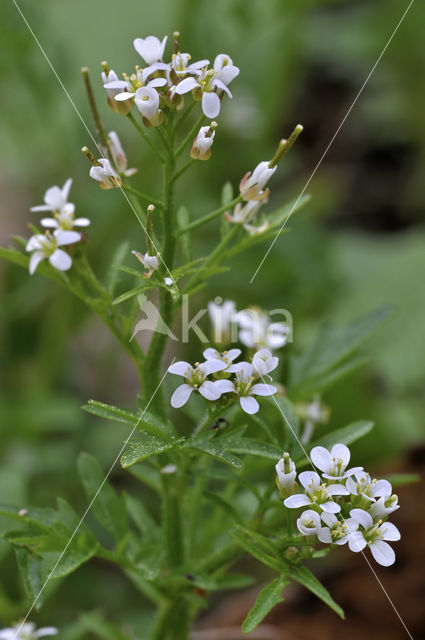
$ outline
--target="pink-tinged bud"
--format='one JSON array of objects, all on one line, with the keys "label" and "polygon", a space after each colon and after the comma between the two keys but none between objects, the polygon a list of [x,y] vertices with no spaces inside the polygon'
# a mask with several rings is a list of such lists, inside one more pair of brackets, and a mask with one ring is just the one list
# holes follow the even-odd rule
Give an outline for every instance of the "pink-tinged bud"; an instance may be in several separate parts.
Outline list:
[{"label": "pink-tinged bud", "polygon": [[121,187],[122,181],[119,175],[115,171],[112,166],[109,160],[103,158],[98,160],[98,164],[91,167],[90,172],[90,177],[91,177],[100,183],[100,187],[105,190],[113,188]]},{"label": "pink-tinged bud", "polygon": [[198,134],[193,141],[193,145],[191,150],[190,155],[193,159],[208,160],[211,156],[211,147],[214,140],[215,134],[216,123],[212,122],[210,126],[201,127]]},{"label": "pink-tinged bud", "polygon": [[276,167],[269,168],[269,162],[265,161],[258,164],[253,173],[249,172],[245,174],[240,183],[240,193],[245,201],[254,200],[262,200],[268,197],[269,189],[263,190],[268,181],[276,170]]}]

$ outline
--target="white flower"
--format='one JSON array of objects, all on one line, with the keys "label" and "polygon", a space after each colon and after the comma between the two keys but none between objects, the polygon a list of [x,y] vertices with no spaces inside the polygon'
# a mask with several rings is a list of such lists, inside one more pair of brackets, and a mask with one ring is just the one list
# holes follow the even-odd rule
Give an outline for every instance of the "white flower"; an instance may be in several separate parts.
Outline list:
[{"label": "white flower", "polygon": [[75,206],[71,203],[67,203],[62,208],[61,213],[56,213],[54,218],[42,218],[40,222],[43,227],[66,230],[71,230],[75,227],[85,227],[90,225],[90,220],[84,217],[74,218]]},{"label": "white flower", "polygon": [[231,340],[232,327],[236,316],[236,309],[235,302],[231,300],[226,300],[221,304],[213,302],[208,302],[208,311],[213,330],[213,341],[217,344],[228,344]]},{"label": "white flower", "polygon": [[190,53],[178,53],[172,55],[172,61],[170,66],[172,70],[176,73],[179,78],[182,78],[188,74],[199,75],[201,74],[201,70],[209,65],[209,60],[201,60],[194,63],[190,63],[191,57]]},{"label": "white flower", "polygon": [[105,190],[113,188],[120,187],[122,183],[120,176],[116,173],[108,159],[102,158],[98,160],[99,164],[91,167],[90,172],[90,177],[99,182],[102,189],[106,189]]},{"label": "white flower", "polygon": [[122,146],[119,138],[116,132],[112,131],[108,135],[109,145],[112,156],[118,171],[127,177],[133,175],[137,172],[136,168],[127,169],[127,158]]},{"label": "white flower", "polygon": [[327,526],[320,529],[318,533],[318,539],[322,542],[328,544],[333,544],[342,545],[348,542],[350,534],[358,529],[358,523],[352,517],[344,521],[340,521],[333,513],[322,512],[321,517],[322,520]]},{"label": "white flower", "polygon": [[137,89],[135,96],[135,103],[141,114],[144,122],[146,126],[151,127],[158,126],[162,121],[162,112],[159,106],[159,93],[152,87],[147,86]]},{"label": "white flower", "polygon": [[235,373],[235,382],[228,380],[220,381],[222,385],[222,392],[225,393],[229,392],[236,393],[239,398],[241,407],[247,414],[254,414],[258,412],[259,408],[258,401],[252,396],[269,396],[274,394],[278,390],[273,385],[257,383],[253,384],[255,378],[252,365],[247,362],[241,362],[230,366],[227,370]]},{"label": "white flower", "polygon": [[143,254],[137,251],[132,251],[132,254],[136,256],[136,257],[142,264],[146,270],[145,275],[144,273],[145,278],[150,278],[154,271],[158,269],[159,265],[158,255],[152,256],[147,253]]},{"label": "white flower", "polygon": [[300,516],[297,520],[297,527],[301,534],[305,536],[313,535],[317,535],[321,528],[321,520],[320,515],[316,512],[312,510],[305,510]]},{"label": "white flower", "polygon": [[206,399],[212,401],[216,400],[221,396],[223,392],[221,388],[222,381],[217,381],[213,382],[206,379],[208,375],[224,369],[226,367],[225,363],[219,360],[210,360],[200,364],[196,362],[195,367],[184,361],[177,362],[171,365],[167,370],[171,373],[185,377],[185,383],[179,386],[174,392],[171,398],[171,405],[175,408],[180,408],[185,404],[194,390],[199,392]]},{"label": "white flower", "polygon": [[63,187],[53,186],[47,190],[44,196],[44,205],[35,206],[30,209],[32,212],[45,211],[50,211],[53,213],[60,213],[63,208],[68,204],[67,201],[72,183],[72,179],[70,177],[65,183]]},{"label": "white flower", "polygon": [[216,73],[216,79],[220,81],[227,86],[234,78],[238,76],[240,71],[239,68],[234,65],[232,59],[226,54],[220,54],[215,58],[214,65],[214,70]]},{"label": "white flower", "polygon": [[282,322],[274,323],[270,323],[268,315],[260,309],[250,308],[237,313],[237,320],[240,328],[239,339],[244,345],[250,348],[259,348],[264,347],[272,349],[278,349],[286,344],[290,331],[289,326]]},{"label": "white flower", "polygon": [[275,466],[275,468],[277,475],[277,484],[280,491],[281,497],[286,497],[293,493],[296,486],[296,476],[297,474],[295,464],[288,453],[283,453],[282,457]]},{"label": "white flower", "polygon": [[237,358],[241,353],[241,349],[231,349],[228,351],[220,352],[212,348],[208,348],[203,352],[203,356],[208,360],[219,360],[225,363],[226,368],[232,364],[233,360]]},{"label": "white flower", "polygon": [[167,40],[167,36],[165,36],[161,42],[156,36],[149,36],[145,38],[136,38],[134,41],[134,48],[145,61],[148,66],[158,62],[162,61]]},{"label": "white flower", "polygon": [[36,630],[36,627],[34,623],[18,623],[12,628],[6,628],[0,631],[0,640],[35,640],[39,638],[56,635],[59,631],[53,627],[46,627]]},{"label": "white flower", "polygon": [[224,214],[226,219],[231,223],[240,224],[245,224],[251,221],[255,217],[265,200],[259,201],[251,200],[245,204],[237,203],[234,208],[232,215],[227,212]]},{"label": "white flower", "polygon": [[102,71],[101,75],[104,88],[105,88],[107,95],[109,99],[113,100],[120,91],[119,89],[112,86],[110,88],[108,85],[114,82],[120,82],[118,76],[114,70],[109,70],[108,72]]},{"label": "white flower", "polygon": [[346,483],[347,488],[351,494],[361,496],[368,501],[375,502],[377,498],[384,497],[389,498],[392,493],[392,486],[387,480],[383,479],[377,480],[375,479],[371,479],[369,474],[365,472],[354,473],[355,479],[352,477],[348,477]]},{"label": "white flower", "polygon": [[174,284],[174,280],[170,277],[165,277],[164,279],[164,283],[166,286],[170,286]]},{"label": "white flower", "polygon": [[32,276],[38,265],[42,260],[47,258],[52,266],[56,269],[62,271],[68,270],[72,265],[72,260],[68,253],[58,247],[71,244],[78,242],[81,238],[81,234],[74,231],[68,231],[57,229],[53,233],[47,232],[44,234],[37,234],[31,237],[26,246],[26,251],[32,252],[29,264],[29,271]]},{"label": "white flower", "polygon": [[255,353],[253,357],[252,362],[254,374],[258,377],[262,377],[267,375],[277,367],[279,362],[279,358],[275,356],[267,349],[261,349]]},{"label": "white flower", "polygon": [[194,159],[205,160],[209,159],[211,156],[211,147],[214,140],[215,134],[215,130],[216,123],[212,122],[210,126],[201,127],[198,133],[193,142],[192,148],[190,152],[190,156]]},{"label": "white flower", "polygon": [[398,501],[398,497],[395,493],[389,497],[383,496],[379,498],[376,502],[371,502],[368,507],[368,511],[374,519],[383,519],[399,508]]},{"label": "white flower", "polygon": [[367,512],[361,509],[352,509],[349,515],[363,527],[363,531],[356,531],[350,534],[348,542],[350,550],[354,552],[358,552],[362,550],[367,546],[369,547],[373,556],[377,563],[383,566],[389,566],[393,564],[395,560],[395,554],[392,548],[386,541],[395,541],[400,540],[400,532],[392,523],[380,521],[374,523],[371,515]]},{"label": "white flower", "polygon": [[245,174],[240,183],[240,191],[242,196],[245,201],[254,200],[262,200],[268,197],[269,189],[262,190],[276,170],[277,166],[270,168],[268,161],[263,161],[258,164],[253,173],[249,172]]},{"label": "white flower", "polygon": [[332,448],[330,452],[325,448],[321,446],[314,447],[310,452],[310,456],[313,463],[322,473],[324,478],[336,480],[342,480],[350,476],[363,471],[363,467],[355,467],[347,469],[350,459],[350,451],[346,445],[342,444],[335,444]]},{"label": "white flower", "polygon": [[321,479],[317,473],[313,471],[306,471],[299,474],[299,480],[305,490],[305,494],[296,494],[289,497],[284,500],[285,506],[289,508],[296,508],[309,505],[314,505],[319,506],[321,510],[331,513],[336,513],[340,511],[341,506],[332,500],[332,496],[349,495],[348,490],[342,485],[336,484],[328,485],[325,483],[321,483]]},{"label": "white flower", "polygon": [[167,84],[167,80],[164,78],[155,78],[147,82],[147,78],[154,72],[153,66],[142,70],[137,68],[135,73],[134,73],[129,76],[125,74],[124,76],[125,80],[117,80],[107,83],[104,87],[108,90],[113,90],[115,93],[114,98],[116,102],[122,103],[134,99],[138,89],[145,86],[153,88],[162,87]]},{"label": "white flower", "polygon": [[[106,90],[107,96],[107,103],[113,111],[122,115],[128,115],[133,106],[133,103],[121,103],[116,101],[115,98],[123,91],[123,81],[119,80],[118,76],[115,71],[111,70],[103,71],[101,75],[104,89]],[[125,82],[124,86],[126,86]]]},{"label": "white flower", "polygon": [[225,92],[231,99],[232,95],[226,85],[220,80],[216,78],[217,74],[212,70],[207,71],[205,68],[197,78],[189,77],[180,81],[176,87],[175,91],[178,95],[182,95],[194,90],[195,95],[200,95],[202,102],[202,109],[205,116],[209,118],[215,118],[219,115],[221,103],[220,98],[216,91],[221,93]]}]

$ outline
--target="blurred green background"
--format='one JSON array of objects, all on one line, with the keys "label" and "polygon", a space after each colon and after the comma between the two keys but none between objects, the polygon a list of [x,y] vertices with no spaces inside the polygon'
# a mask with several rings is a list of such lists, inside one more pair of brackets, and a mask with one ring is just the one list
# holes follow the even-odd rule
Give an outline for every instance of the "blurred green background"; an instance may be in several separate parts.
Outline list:
[{"label": "blurred green background", "polygon": [[[323,399],[332,409],[331,426],[341,426],[362,417],[377,423],[374,433],[354,447],[361,464],[396,456],[424,438],[425,299],[423,295],[425,247],[423,174],[425,167],[425,112],[423,30],[425,6],[417,1],[411,9],[308,188],[312,201],[290,220],[291,233],[279,239],[252,284],[248,284],[268,245],[237,258],[227,274],[215,277],[193,303],[195,310],[216,296],[234,298],[240,310],[249,304],[290,309],[294,319],[294,344],[286,349],[300,352],[311,343],[324,320],[341,324],[386,303],[396,308],[388,323],[366,344],[369,364],[341,383]],[[231,87],[234,97],[224,102],[211,161],[198,164],[182,181],[178,196],[195,216],[218,206],[222,184],[231,179],[236,189],[242,175],[273,154],[277,142],[300,121],[306,129],[272,181],[269,212],[299,194],[409,3],[398,0],[317,1],[311,0],[168,0],[111,2],[107,0],[21,0],[20,7],[85,122],[94,130],[78,69],[89,66],[106,127],[118,132],[131,165],[140,167],[133,184],[158,195],[160,186],[158,167],[128,121],[108,109],[98,73],[103,59],[119,73],[139,62],[131,40],[151,34],[161,36],[180,29],[182,50],[191,52],[194,60],[227,52],[242,71]],[[0,307],[1,384],[0,389],[0,502],[49,506],[57,495],[64,495],[81,513],[86,503],[74,474],[78,451],[88,450],[107,468],[127,435],[126,430],[106,425],[79,410],[88,397],[133,407],[137,384],[135,371],[100,322],[66,293],[37,275],[31,278],[17,267],[0,264],[2,301]],[[144,237],[120,191],[102,192],[88,177],[88,166],[79,149],[91,140],[12,1],[5,0],[0,7],[2,29],[0,72],[1,107],[0,130],[1,244],[7,245],[11,234],[28,235],[27,222],[36,222],[28,207],[41,203],[45,189],[73,177],[71,196],[79,215],[91,217],[87,254],[101,276],[118,242],[131,237],[133,249],[144,249]],[[76,610],[93,611],[101,602],[110,619],[144,624],[136,592],[118,575],[100,563],[80,570],[53,595],[39,621],[58,624],[74,621]],[[11,550],[0,544],[0,626],[22,613],[23,592]],[[208,252],[217,238],[214,225],[198,233],[195,249],[199,256]],[[113,479],[119,486],[123,475],[117,470]],[[68,637],[79,637],[77,626]]]}]

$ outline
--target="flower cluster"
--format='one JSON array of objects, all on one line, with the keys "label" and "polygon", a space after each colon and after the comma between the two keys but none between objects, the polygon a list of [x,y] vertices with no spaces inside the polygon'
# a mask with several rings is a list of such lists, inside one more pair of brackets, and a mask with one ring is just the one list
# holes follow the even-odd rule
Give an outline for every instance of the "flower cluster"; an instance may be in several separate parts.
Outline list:
[{"label": "flower cluster", "polygon": [[257,307],[252,307],[238,312],[234,301],[228,300],[222,303],[208,302],[208,309],[213,331],[213,339],[216,344],[228,344],[238,339],[245,346],[251,349],[258,349],[263,348],[275,350],[284,346],[290,338],[291,330],[288,322],[271,322],[269,314]]},{"label": "flower cluster", "polygon": [[298,493],[297,473],[294,463],[286,452],[276,466],[277,477],[276,482],[281,496],[287,508],[309,507],[297,518],[297,527],[302,536],[309,536],[309,540],[318,539],[321,543],[341,545],[347,543],[351,551],[358,552],[368,546],[376,562],[384,566],[389,566],[395,562],[395,553],[387,542],[400,540],[400,533],[395,526],[387,521],[388,516],[398,508],[398,499],[388,481],[372,479],[361,467],[348,468],[350,459],[350,450],[343,444],[335,444],[330,451],[321,446],[314,447],[310,454],[312,463],[321,473],[322,479],[316,471],[305,471],[298,474],[298,481],[304,489],[303,493]]},{"label": "flower cluster", "polygon": [[26,250],[31,253],[29,268],[30,275],[34,273],[38,265],[43,259],[47,259],[54,268],[61,271],[67,271],[72,265],[72,257],[60,247],[78,243],[83,235],[76,229],[90,225],[90,220],[83,217],[75,218],[75,205],[67,200],[73,179],[68,179],[62,188],[55,186],[48,189],[44,196],[44,204],[30,208],[32,212],[49,212],[53,215],[41,219],[39,224],[47,230],[44,234],[35,234],[29,240],[26,246]]},{"label": "flower cluster", "polygon": [[[136,38],[133,43],[136,51],[144,61],[145,67],[136,66],[133,74],[123,74],[123,79],[119,79],[115,71],[109,69],[106,63],[103,63],[102,81],[107,94],[108,105],[115,111],[123,115],[128,115],[135,104],[146,127],[155,127],[162,124],[164,109],[182,109],[184,102],[184,95],[191,93],[194,100],[201,102],[204,115],[209,118],[215,118],[220,114],[221,100],[225,94],[232,98],[228,85],[239,74],[239,70],[228,55],[220,54],[215,58],[212,68],[209,68],[210,61],[206,59],[191,63],[191,54],[178,51],[178,36],[176,32],[174,51],[169,61],[165,63],[164,58],[167,36],[161,41],[156,37]],[[201,131],[198,138],[206,133]]]},{"label": "flower cluster", "polygon": [[39,638],[56,635],[59,631],[53,627],[45,627],[37,630],[34,623],[18,623],[13,627],[0,630],[0,640],[36,640]]},{"label": "flower cluster", "polygon": [[[200,363],[195,363],[195,367],[184,361],[176,362],[169,367],[168,372],[184,377],[184,383],[177,388],[171,398],[171,405],[175,408],[180,408],[186,403],[193,391],[197,391],[205,398],[210,401],[218,400],[223,394],[230,394],[239,401],[242,409],[249,414],[257,413],[260,408],[255,396],[271,396],[278,390],[273,385],[257,382],[266,376],[278,366],[278,358],[266,349],[261,349],[254,354],[251,363],[243,361],[237,363],[233,362],[241,353],[240,349],[232,349],[228,351],[220,352],[212,348],[207,348],[203,353],[206,362]],[[230,379],[233,373],[235,378]],[[213,380],[207,378],[213,376]]]}]

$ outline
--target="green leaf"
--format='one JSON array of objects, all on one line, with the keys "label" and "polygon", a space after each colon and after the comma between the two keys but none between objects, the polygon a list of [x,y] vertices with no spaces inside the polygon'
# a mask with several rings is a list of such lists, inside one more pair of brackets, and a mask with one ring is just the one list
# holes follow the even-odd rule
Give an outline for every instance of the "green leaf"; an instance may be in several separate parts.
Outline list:
[{"label": "green leaf", "polygon": [[272,228],[280,228],[286,221],[289,217],[293,218],[291,217],[311,200],[311,196],[307,194],[302,196],[301,198],[297,198],[286,204],[277,210],[271,213],[266,216],[269,223]]},{"label": "green leaf", "polygon": [[227,451],[218,439],[213,439],[213,434],[201,438],[197,438],[188,441],[183,445],[182,449],[191,449],[205,453],[211,456],[219,461],[239,469],[243,467],[241,460]]},{"label": "green leaf", "polygon": [[367,358],[362,356],[358,356],[352,358],[328,372],[308,379],[296,387],[295,392],[297,396],[307,397],[309,398],[317,393],[321,393],[329,388],[334,386],[335,384],[361,367],[367,362]]},{"label": "green leaf", "polygon": [[86,631],[95,635],[102,640],[130,640],[130,636],[122,632],[119,627],[110,622],[105,620],[99,613],[89,612],[91,613],[85,613],[81,616],[80,621]]},{"label": "green leaf", "polygon": [[259,561],[280,573],[285,570],[286,565],[276,554],[276,550],[272,542],[267,538],[258,533],[240,526],[236,526],[231,532],[231,534],[243,549]]},{"label": "green leaf", "polygon": [[121,267],[124,260],[128,253],[129,249],[129,241],[125,241],[119,245],[112,258],[111,264],[107,273],[106,277],[105,286],[107,290],[110,293],[111,297],[114,293],[119,280],[120,267]]},{"label": "green leaf", "polygon": [[333,610],[343,619],[345,618],[344,612],[340,606],[335,602],[327,590],[313,574],[304,566],[296,567],[292,566],[289,570],[289,576],[295,581],[303,585],[319,598]]},{"label": "green leaf", "polygon": [[163,283],[153,280],[149,280],[144,284],[127,291],[122,294],[113,300],[112,304],[115,305],[119,304],[137,295],[149,290],[160,287],[164,287]]},{"label": "green leaf", "polygon": [[141,409],[139,415],[133,412],[111,405],[94,400],[89,400],[88,404],[81,406],[84,410],[99,417],[131,426],[137,426],[139,430],[148,432],[158,437],[166,439],[171,441],[176,434],[174,427],[170,421],[161,419],[146,409]]},{"label": "green leaf", "polygon": [[282,436],[287,431],[291,439],[296,439],[300,437],[300,424],[299,417],[293,404],[287,397],[277,396],[273,396],[271,403],[270,403],[278,413],[281,421],[283,423],[282,428]]},{"label": "green leaf", "polygon": [[159,530],[159,527],[141,500],[134,497],[128,494],[124,494],[127,510],[140,532],[147,537],[153,539],[157,538]]},{"label": "green leaf", "polygon": [[304,356],[292,358],[290,373],[290,385],[293,390],[311,379],[326,373],[335,367],[351,354],[389,315],[392,311],[392,307],[382,307],[357,319],[344,327],[325,326],[310,350]]},{"label": "green leaf", "polygon": [[41,574],[41,557],[34,552],[24,547],[15,546],[14,549],[18,564],[23,580],[26,591],[30,601],[35,603],[35,607],[37,611],[40,609],[43,603],[42,583]]},{"label": "green leaf", "polygon": [[396,473],[390,474],[385,476],[388,481],[390,482],[393,487],[402,486],[413,483],[421,482],[421,475],[414,473]]},{"label": "green leaf", "polygon": [[242,631],[245,633],[252,631],[260,624],[265,617],[274,607],[274,606],[283,601],[282,594],[283,589],[289,582],[286,576],[282,575],[275,579],[260,591],[255,604],[246,617],[242,625]]},{"label": "green leaf", "polygon": [[234,198],[234,192],[232,183],[229,181],[223,185],[221,193],[221,205],[224,206],[230,203]]},{"label": "green leaf", "polygon": [[220,494],[208,491],[204,491],[204,495],[209,501],[213,502],[221,509],[230,516],[232,520],[238,523],[242,524],[243,520],[240,514],[234,505],[220,495]]},{"label": "green leaf", "polygon": [[143,439],[135,440],[131,441],[128,446],[129,448],[125,451],[121,457],[121,463],[124,468],[130,467],[140,461],[163,452],[173,447],[172,443],[148,434],[147,433]]},{"label": "green leaf", "polygon": [[217,590],[243,589],[250,586],[256,582],[255,578],[251,576],[245,574],[237,573],[231,573],[220,577],[215,578],[217,585]]},{"label": "green leaf", "polygon": [[96,459],[92,456],[84,452],[79,455],[78,464],[79,474],[91,506],[91,510],[99,522],[106,530],[110,532],[118,543],[126,534],[128,530],[128,522],[126,506],[123,497],[118,497],[114,490],[107,480],[102,469]]},{"label": "green leaf", "polygon": [[282,453],[281,448],[274,445],[251,438],[234,438],[230,437],[225,439],[224,446],[226,450],[238,454],[255,455],[277,461],[281,457]]}]

